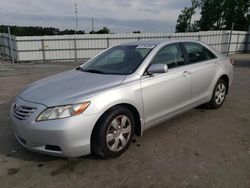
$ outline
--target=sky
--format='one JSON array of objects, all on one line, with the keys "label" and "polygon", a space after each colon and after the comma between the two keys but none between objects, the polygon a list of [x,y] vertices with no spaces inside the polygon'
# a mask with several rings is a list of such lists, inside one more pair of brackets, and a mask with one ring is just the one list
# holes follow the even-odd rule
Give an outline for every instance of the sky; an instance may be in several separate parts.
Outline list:
[{"label": "sky", "polygon": [[140,30],[142,32],[174,32],[177,18],[183,8],[191,5],[191,0],[112,0],[1,0],[0,7],[0,25],[40,26],[55,27],[61,29],[75,29],[75,2],[78,6],[78,28],[87,32],[91,31],[91,20],[93,17],[94,23],[94,29],[98,30],[104,26],[108,27],[113,33],[129,33]]}]

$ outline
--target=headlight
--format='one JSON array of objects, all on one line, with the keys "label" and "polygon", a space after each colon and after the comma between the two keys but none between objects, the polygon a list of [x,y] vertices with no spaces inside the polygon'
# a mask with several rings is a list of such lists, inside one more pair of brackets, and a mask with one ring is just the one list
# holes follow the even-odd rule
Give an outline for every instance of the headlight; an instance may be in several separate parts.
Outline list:
[{"label": "headlight", "polygon": [[70,105],[66,105],[60,106],[50,107],[46,109],[38,116],[37,121],[49,120],[56,119],[64,118],[78,115],[85,111],[90,104],[90,102],[83,102],[85,103]]}]

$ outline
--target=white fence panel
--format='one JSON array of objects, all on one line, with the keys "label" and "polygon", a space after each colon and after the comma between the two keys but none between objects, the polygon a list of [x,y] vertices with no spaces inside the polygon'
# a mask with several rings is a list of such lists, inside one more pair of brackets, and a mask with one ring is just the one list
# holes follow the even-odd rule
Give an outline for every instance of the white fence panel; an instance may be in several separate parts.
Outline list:
[{"label": "white fence panel", "polygon": [[[16,40],[15,36],[6,34],[4,33],[0,33],[0,57],[4,58],[5,59],[10,59],[12,58],[11,51],[11,46],[13,51],[13,57],[15,61],[17,58],[17,54],[16,52],[17,48],[16,44]],[[10,44],[10,40],[11,38],[11,42]]]},{"label": "white fence panel", "polygon": [[[206,43],[210,46],[223,53],[227,53],[228,51],[230,36],[230,31],[200,31],[202,32],[182,33],[151,33],[129,34],[94,34],[72,35],[41,36],[23,37],[16,37],[17,43],[18,61],[30,61],[37,60],[41,61],[72,60],[74,61],[87,58],[91,58],[101,51],[111,46],[135,41],[139,40],[162,39],[174,38],[179,39],[192,39],[201,41]],[[237,31],[233,31],[231,36],[230,53],[234,53],[246,51],[250,45],[246,46],[247,44],[246,37],[248,32]]]}]

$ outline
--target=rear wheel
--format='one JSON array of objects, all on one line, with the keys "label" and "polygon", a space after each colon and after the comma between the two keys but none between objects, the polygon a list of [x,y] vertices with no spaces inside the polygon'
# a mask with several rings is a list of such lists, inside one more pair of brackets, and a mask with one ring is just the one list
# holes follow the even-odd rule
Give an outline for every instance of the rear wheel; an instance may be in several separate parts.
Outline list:
[{"label": "rear wheel", "polygon": [[93,152],[103,157],[108,158],[112,158],[120,156],[124,152],[126,151],[130,144],[133,136],[134,136],[134,132],[135,122],[133,114],[128,109],[121,106],[117,106],[104,114],[98,121],[93,133],[92,140],[92,148]]},{"label": "rear wheel", "polygon": [[226,97],[227,89],[227,84],[225,80],[221,79],[219,79],[215,86],[212,97],[209,103],[207,104],[208,106],[209,107],[213,109],[219,108],[223,103]]}]

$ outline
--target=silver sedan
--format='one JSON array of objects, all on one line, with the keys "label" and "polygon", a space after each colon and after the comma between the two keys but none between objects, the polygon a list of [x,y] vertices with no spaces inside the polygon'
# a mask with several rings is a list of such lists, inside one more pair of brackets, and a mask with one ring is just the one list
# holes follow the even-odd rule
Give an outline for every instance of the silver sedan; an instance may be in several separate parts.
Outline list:
[{"label": "silver sedan", "polygon": [[27,86],[14,100],[11,109],[12,125],[16,139],[26,148],[33,151],[57,156],[72,157],[86,155],[92,152],[106,158],[112,158],[121,155],[129,146],[134,135],[141,136],[145,130],[176,115],[200,105],[204,104],[213,109],[219,108],[224,102],[233,78],[233,67],[229,58],[224,56],[208,46],[200,42],[192,40],[166,40],[164,41],[141,41],[115,46],[104,51],[78,68],[37,81]]}]

